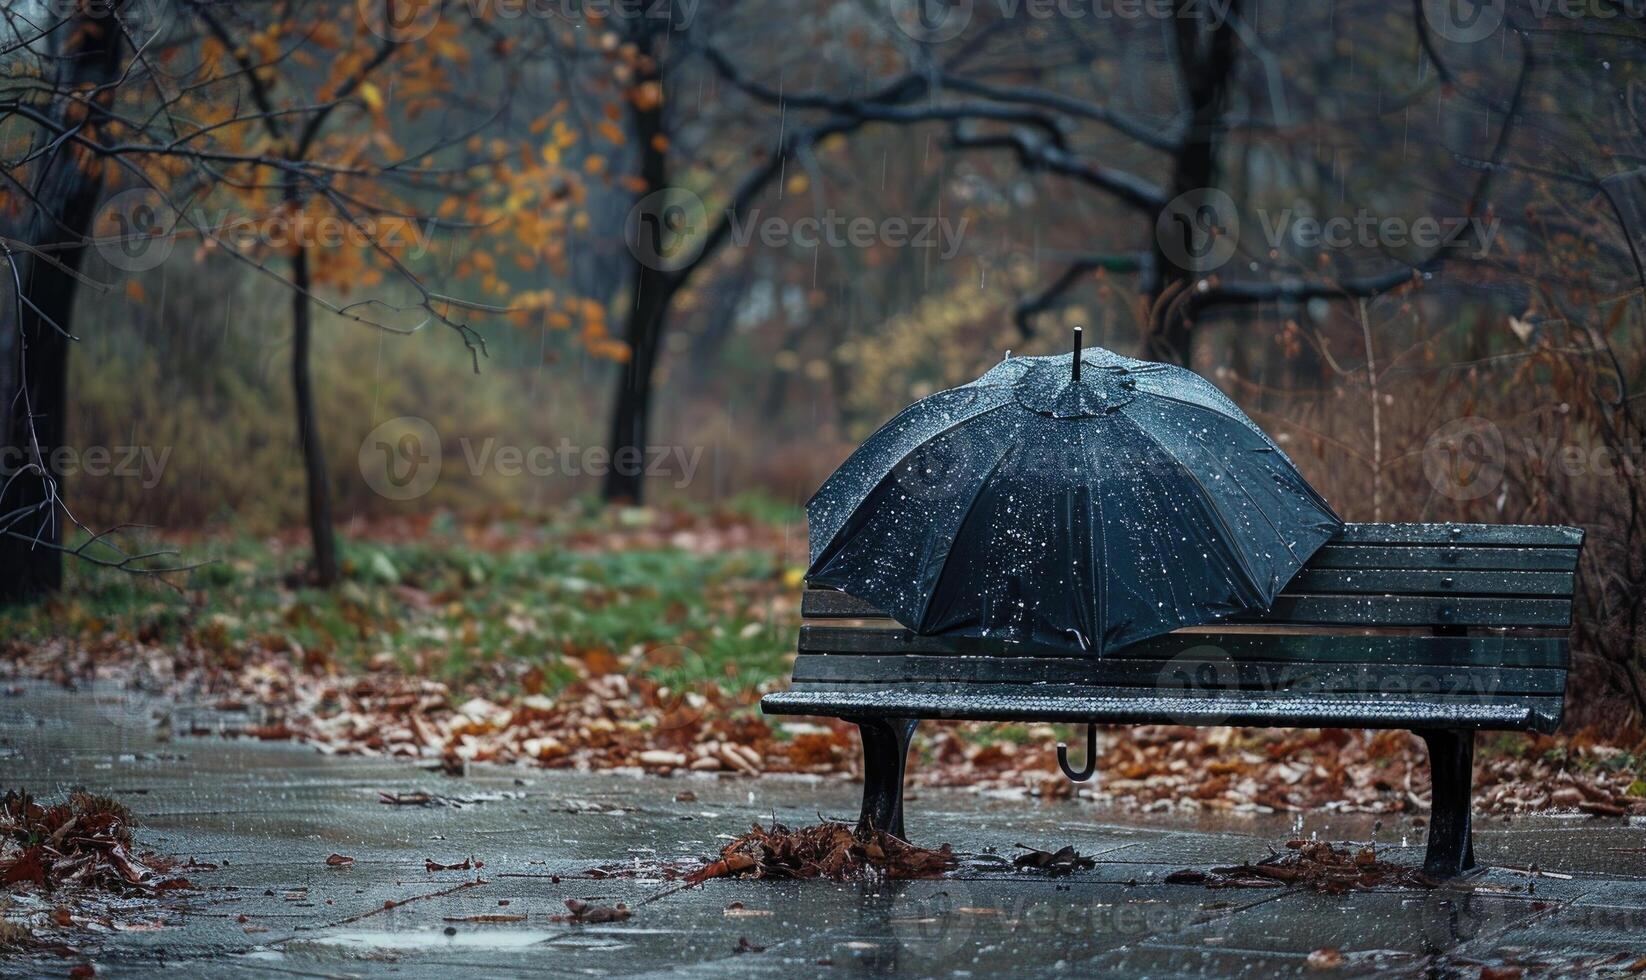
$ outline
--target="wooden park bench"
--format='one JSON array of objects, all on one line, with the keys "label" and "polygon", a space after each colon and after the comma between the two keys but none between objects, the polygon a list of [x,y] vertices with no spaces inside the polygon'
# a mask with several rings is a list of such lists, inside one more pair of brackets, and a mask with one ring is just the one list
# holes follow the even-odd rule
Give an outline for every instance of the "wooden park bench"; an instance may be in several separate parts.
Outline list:
[{"label": "wooden park bench", "polygon": [[1047,722],[1410,729],[1424,739],[1430,755],[1432,803],[1424,871],[1434,877],[1454,877],[1474,866],[1470,817],[1474,732],[1481,730],[1554,731],[1562,716],[1574,580],[1583,534],[1578,528],[1543,526],[1353,524],[1319,550],[1267,612],[1167,634],[1093,658],[988,639],[923,637],[901,627],[868,603],[836,590],[808,589],[791,688],[762,699],[765,713],[840,717],[860,726],[865,774],[861,824],[903,835],[902,786],[910,738],[921,719]]}]

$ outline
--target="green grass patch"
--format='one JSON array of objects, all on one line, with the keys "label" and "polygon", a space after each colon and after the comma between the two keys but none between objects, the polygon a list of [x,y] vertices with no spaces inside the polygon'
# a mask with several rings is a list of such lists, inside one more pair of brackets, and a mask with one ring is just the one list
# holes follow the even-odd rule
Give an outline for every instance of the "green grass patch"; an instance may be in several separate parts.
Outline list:
[{"label": "green grass patch", "polygon": [[190,644],[231,661],[255,649],[284,651],[310,664],[357,672],[387,659],[403,669],[459,686],[515,691],[526,677],[549,693],[580,675],[578,661],[598,668],[616,662],[673,684],[714,684],[737,691],[783,675],[795,636],[795,623],[774,620],[772,599],[782,588],[780,567],[769,553],[747,551],[701,554],[669,548],[593,552],[569,550],[552,537],[541,547],[494,553],[440,541],[347,541],[342,546],[345,580],[331,589],[292,586],[288,576],[292,555],[278,555],[261,541],[230,537],[189,547],[191,557],[207,553],[213,561],[188,573],[181,594],[152,579],[70,566],[70,583],[57,599],[0,611],[0,631],[25,642],[65,637],[89,641],[112,633],[151,644]]}]

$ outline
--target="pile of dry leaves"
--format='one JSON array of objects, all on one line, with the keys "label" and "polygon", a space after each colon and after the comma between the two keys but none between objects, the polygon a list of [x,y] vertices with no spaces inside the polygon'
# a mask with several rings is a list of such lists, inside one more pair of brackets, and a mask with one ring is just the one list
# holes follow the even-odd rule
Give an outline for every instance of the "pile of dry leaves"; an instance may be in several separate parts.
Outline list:
[{"label": "pile of dry leaves", "polygon": [[950,844],[935,850],[918,847],[884,831],[869,830],[859,833],[838,822],[827,822],[795,830],[775,822],[769,830],[758,824],[722,849],[720,858],[689,874],[683,880],[689,885],[723,877],[825,879],[840,881],[878,877],[897,879],[940,877],[957,864]]},{"label": "pile of dry leaves", "polygon": [[127,807],[105,797],[76,791],[61,803],[41,804],[23,792],[12,790],[0,802],[0,884],[9,889],[32,886],[45,890],[74,886],[143,893],[195,887],[184,877],[171,875],[172,864],[147,853],[141,859],[131,853],[133,817]]},{"label": "pile of dry leaves", "polygon": [[1187,869],[1174,872],[1164,880],[1171,884],[1201,884],[1211,888],[1265,888],[1298,887],[1331,895],[1380,887],[1434,888],[1437,883],[1416,869],[1378,859],[1374,846],[1340,850],[1323,841],[1290,840],[1283,852],[1273,854],[1257,863],[1213,868],[1209,871]]}]

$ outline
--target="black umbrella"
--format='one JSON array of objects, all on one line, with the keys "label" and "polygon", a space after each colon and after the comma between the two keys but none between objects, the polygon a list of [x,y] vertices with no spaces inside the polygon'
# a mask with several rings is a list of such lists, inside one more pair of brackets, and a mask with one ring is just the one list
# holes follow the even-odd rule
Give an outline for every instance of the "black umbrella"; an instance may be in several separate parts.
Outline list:
[{"label": "black umbrella", "polygon": [[1127,358],[1102,349],[1080,350],[1077,330],[1074,356],[1008,358],[972,383],[926,397],[885,424],[838,469],[808,503],[812,585],[834,587],[873,603],[910,629],[925,635],[985,636],[1097,654],[1147,637],[1268,606],[1315,550],[1341,528],[1341,522],[1277,446],[1215,386],[1185,368]]}]

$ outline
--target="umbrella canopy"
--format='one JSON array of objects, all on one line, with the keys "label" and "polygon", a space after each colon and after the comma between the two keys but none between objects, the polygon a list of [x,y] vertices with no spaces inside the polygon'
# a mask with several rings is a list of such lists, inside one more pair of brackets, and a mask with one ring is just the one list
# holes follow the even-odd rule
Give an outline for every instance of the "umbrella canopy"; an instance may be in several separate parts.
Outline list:
[{"label": "umbrella canopy", "polygon": [[834,587],[869,601],[917,633],[993,637],[1096,654],[1148,637],[1268,605],[1317,548],[1341,529],[1342,523],[1278,447],[1214,385],[1184,368],[1128,358],[1097,348],[1079,351],[1072,356],[1010,358],[969,384],[924,398],[881,427],[836,471],[808,503],[811,584]]}]

